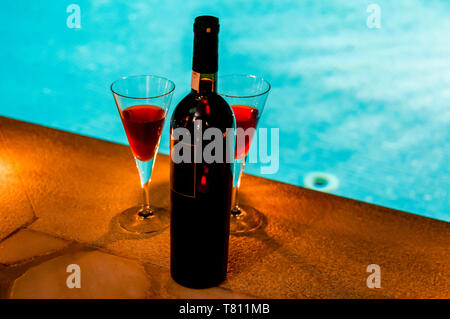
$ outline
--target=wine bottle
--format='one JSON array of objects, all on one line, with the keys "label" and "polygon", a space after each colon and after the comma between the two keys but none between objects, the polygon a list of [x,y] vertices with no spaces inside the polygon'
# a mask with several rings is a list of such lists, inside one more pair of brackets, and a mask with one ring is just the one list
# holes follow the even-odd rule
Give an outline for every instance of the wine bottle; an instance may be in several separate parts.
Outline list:
[{"label": "wine bottle", "polygon": [[[219,284],[226,279],[229,236],[229,226],[232,190],[232,175],[234,152],[234,137],[229,130],[235,128],[235,119],[231,108],[225,100],[216,93],[218,64],[218,45],[219,19],[211,16],[198,16],[194,23],[194,44],[191,92],[176,106],[171,119],[171,166],[170,170],[171,232],[171,274],[173,279],[180,284],[192,288],[208,288]],[[203,138],[206,131],[211,128],[220,133],[208,140]],[[214,142],[218,145],[213,153],[208,143]],[[212,154],[215,160],[211,161]]]}]

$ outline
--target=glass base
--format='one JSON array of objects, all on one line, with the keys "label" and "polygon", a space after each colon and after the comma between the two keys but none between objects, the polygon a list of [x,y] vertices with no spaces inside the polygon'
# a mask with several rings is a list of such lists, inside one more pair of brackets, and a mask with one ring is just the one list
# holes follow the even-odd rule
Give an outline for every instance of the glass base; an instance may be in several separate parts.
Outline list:
[{"label": "glass base", "polygon": [[230,222],[230,233],[235,235],[248,233],[254,231],[258,229],[262,226],[263,222],[263,215],[256,209],[252,207],[248,206],[239,206],[232,209],[231,213]]},{"label": "glass base", "polygon": [[128,209],[121,213],[118,218],[118,222],[121,227],[127,231],[139,234],[157,233],[162,231],[168,227],[170,219],[168,210],[164,208],[156,207],[146,207],[142,206],[135,206]]}]

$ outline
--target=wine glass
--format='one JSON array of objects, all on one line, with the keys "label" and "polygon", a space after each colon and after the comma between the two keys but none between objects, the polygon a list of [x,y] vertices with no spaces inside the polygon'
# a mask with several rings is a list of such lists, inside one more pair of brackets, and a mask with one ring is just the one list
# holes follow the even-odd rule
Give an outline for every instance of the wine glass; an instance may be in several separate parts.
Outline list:
[{"label": "wine glass", "polygon": [[228,75],[220,76],[218,80],[218,92],[228,103],[232,107],[236,121],[236,136],[235,159],[233,189],[233,199],[230,223],[230,232],[233,234],[238,234],[250,232],[259,228],[262,224],[262,214],[254,208],[249,206],[240,205],[238,195],[242,175],[248,155],[252,140],[255,133],[258,122],[262,114],[271,86],[269,82],[260,77],[252,75],[245,75],[234,74]]},{"label": "wine glass", "polygon": [[143,204],[129,208],[118,216],[118,221],[121,227],[128,231],[141,234],[156,233],[166,228],[169,223],[169,215],[168,210],[160,207],[150,206],[149,199],[149,189],[152,172],[165,120],[175,87],[173,82],[165,78],[153,75],[140,75],[124,77],[112,83],[111,88],[129,143],[137,165],[144,196]]}]

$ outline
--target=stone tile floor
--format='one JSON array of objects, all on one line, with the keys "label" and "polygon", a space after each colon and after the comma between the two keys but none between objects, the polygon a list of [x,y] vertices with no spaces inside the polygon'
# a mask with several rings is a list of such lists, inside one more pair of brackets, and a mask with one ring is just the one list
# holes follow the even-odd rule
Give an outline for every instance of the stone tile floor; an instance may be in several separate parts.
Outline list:
[{"label": "stone tile floor", "polygon": [[[196,290],[185,288],[173,282],[167,269],[162,267],[127,258],[120,257],[88,246],[68,241],[26,228],[22,228],[5,239],[0,243],[0,298],[38,299],[107,298],[105,299],[126,298],[251,298],[250,296],[236,293],[220,287],[201,290]],[[67,281],[74,271],[66,268],[73,264],[79,265],[81,271],[80,288],[68,288]]]},{"label": "stone tile floor", "polygon": [[[123,231],[117,226],[116,215],[141,200],[137,173],[128,147],[0,117],[0,298],[300,298],[450,298],[450,224],[255,177],[244,175],[241,201],[260,210],[266,218],[264,227],[253,234],[230,237],[229,278],[219,287],[202,290],[185,289],[171,280],[169,272],[169,230],[151,237],[138,237]],[[160,206],[168,206],[168,180],[169,160],[167,156],[158,156],[152,180],[151,201]],[[366,266],[373,263],[379,264],[383,272],[381,289],[368,289],[366,285]],[[66,281],[68,277],[67,265],[78,264],[81,268],[81,288],[67,288]]]}]

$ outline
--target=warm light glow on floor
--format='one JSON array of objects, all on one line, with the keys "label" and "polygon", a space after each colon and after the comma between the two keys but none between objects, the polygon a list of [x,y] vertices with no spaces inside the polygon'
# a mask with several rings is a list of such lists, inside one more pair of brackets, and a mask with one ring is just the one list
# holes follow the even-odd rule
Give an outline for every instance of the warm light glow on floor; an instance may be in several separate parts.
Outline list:
[{"label": "warm light glow on floor", "polygon": [[1,180],[3,176],[8,175],[13,173],[13,169],[11,163],[5,159],[4,152],[0,152],[0,180]]}]

